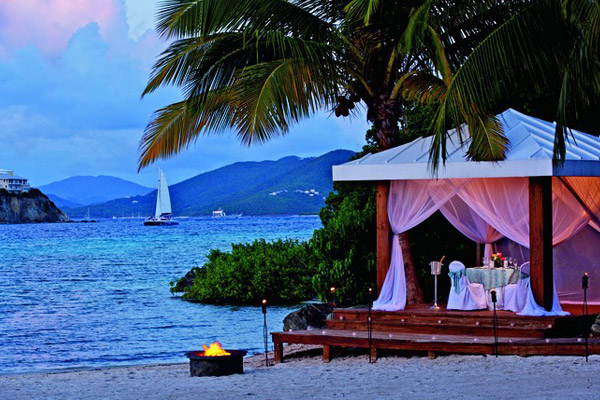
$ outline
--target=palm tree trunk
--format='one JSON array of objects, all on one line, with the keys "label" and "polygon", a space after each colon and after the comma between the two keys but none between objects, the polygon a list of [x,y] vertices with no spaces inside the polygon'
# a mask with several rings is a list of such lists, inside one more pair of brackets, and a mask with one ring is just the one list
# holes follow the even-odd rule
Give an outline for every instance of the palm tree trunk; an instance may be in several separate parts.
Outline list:
[{"label": "palm tree trunk", "polygon": [[411,252],[408,232],[405,232],[399,235],[399,243],[402,250],[404,262],[406,283],[407,299],[407,304],[420,304],[424,302],[423,293],[419,283]]},{"label": "palm tree trunk", "polygon": [[[400,135],[399,126],[399,121],[405,118],[404,110],[401,103],[386,96],[379,96],[376,100],[376,104],[369,108],[368,113],[369,120],[373,123],[377,133],[377,139],[380,149],[383,150],[396,146]],[[411,253],[408,233],[405,232],[399,235],[399,243],[402,249],[404,261],[407,293],[407,304],[416,304],[423,303],[423,292],[419,283]]]}]

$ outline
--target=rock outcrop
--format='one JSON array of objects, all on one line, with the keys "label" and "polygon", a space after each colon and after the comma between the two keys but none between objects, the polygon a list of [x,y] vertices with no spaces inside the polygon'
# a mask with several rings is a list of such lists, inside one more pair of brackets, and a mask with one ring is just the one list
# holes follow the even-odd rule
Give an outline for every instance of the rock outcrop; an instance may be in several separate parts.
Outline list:
[{"label": "rock outcrop", "polygon": [[70,222],[70,218],[59,209],[55,205],[46,195],[36,189],[32,189],[28,192],[24,193],[10,193],[4,189],[0,189],[0,224],[42,223],[47,222]]},{"label": "rock outcrop", "polygon": [[599,314],[596,319],[594,324],[593,324],[591,328],[591,332],[594,337],[600,337],[600,314]]},{"label": "rock outcrop", "polygon": [[283,330],[287,332],[291,330],[304,330],[310,327],[320,329],[325,328],[327,316],[333,312],[333,307],[328,304],[312,304],[293,312],[286,316],[283,322]]}]

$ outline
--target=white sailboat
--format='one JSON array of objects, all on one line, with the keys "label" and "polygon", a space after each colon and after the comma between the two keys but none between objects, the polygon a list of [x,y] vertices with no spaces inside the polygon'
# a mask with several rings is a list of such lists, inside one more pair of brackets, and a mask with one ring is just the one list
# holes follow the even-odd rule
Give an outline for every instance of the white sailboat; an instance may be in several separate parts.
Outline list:
[{"label": "white sailboat", "polygon": [[171,219],[172,212],[169,191],[165,176],[161,169],[159,167],[159,173],[156,207],[154,216],[149,217],[144,223],[144,225],[149,226],[179,225],[179,223]]}]

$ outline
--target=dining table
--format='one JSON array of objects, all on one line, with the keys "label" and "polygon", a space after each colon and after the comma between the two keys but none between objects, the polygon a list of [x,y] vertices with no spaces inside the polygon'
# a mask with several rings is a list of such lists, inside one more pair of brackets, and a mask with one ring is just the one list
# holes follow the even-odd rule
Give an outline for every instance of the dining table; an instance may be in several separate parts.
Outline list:
[{"label": "dining table", "polygon": [[481,266],[483,267],[466,268],[466,274],[467,278],[470,283],[478,283],[483,285],[486,294],[487,304],[489,309],[493,309],[493,305],[490,293],[492,289],[496,289],[497,297],[496,309],[503,309],[503,288],[509,284],[517,284],[520,273],[515,268],[493,267]]}]

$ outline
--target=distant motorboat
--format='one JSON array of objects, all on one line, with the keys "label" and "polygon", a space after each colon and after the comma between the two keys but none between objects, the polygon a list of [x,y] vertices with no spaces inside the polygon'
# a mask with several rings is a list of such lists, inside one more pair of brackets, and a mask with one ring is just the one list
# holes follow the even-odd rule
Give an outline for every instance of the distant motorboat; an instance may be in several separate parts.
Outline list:
[{"label": "distant motorboat", "polygon": [[144,226],[157,226],[178,225],[179,223],[171,219],[172,215],[170,197],[167,183],[164,174],[159,167],[158,177],[159,175],[158,183],[157,198],[155,211],[155,215],[150,217],[144,221]]},{"label": "distant motorboat", "polygon": [[221,218],[226,216],[226,215],[225,211],[219,208],[220,209],[214,210],[212,212],[212,217],[215,218]]},{"label": "distant motorboat", "polygon": [[225,218],[223,217],[232,218],[238,218],[243,216],[243,214],[242,213],[234,214],[226,214],[225,211],[220,208],[218,209],[213,211],[212,213],[212,217],[215,218]]}]

